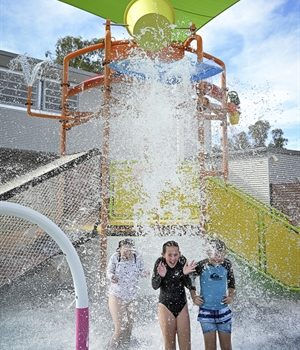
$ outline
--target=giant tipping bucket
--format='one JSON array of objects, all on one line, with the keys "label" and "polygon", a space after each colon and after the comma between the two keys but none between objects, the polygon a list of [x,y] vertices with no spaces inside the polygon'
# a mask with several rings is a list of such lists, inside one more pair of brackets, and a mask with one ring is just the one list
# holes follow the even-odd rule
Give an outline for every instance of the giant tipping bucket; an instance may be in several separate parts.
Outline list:
[{"label": "giant tipping bucket", "polygon": [[171,26],[175,21],[175,14],[171,2],[168,0],[132,0],[128,5],[124,13],[124,21],[127,25],[127,29],[130,35],[132,35],[137,41],[140,47],[150,51],[158,51],[169,44],[171,40],[171,33],[172,29]]},{"label": "giant tipping bucket", "polygon": [[241,113],[238,111],[236,111],[229,114],[229,121],[231,125],[237,125],[239,124],[240,116]]}]

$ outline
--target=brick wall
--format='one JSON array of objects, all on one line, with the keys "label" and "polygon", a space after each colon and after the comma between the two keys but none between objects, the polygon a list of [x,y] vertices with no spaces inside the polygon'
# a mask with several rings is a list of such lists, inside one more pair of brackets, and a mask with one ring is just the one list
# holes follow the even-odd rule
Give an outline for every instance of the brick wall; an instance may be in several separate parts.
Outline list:
[{"label": "brick wall", "polygon": [[290,217],[291,223],[296,226],[300,226],[300,183],[287,183],[283,184],[270,184],[271,200],[271,205]]}]

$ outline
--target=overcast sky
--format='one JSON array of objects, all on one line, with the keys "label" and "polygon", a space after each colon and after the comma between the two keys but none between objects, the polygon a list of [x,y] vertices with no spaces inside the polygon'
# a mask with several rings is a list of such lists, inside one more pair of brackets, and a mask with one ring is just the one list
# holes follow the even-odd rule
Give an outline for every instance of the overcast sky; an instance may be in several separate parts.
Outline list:
[{"label": "overcast sky", "polygon": [[[235,132],[243,130],[247,131],[247,126],[254,123],[260,119],[267,119],[273,128],[282,128],[289,141],[287,148],[300,150],[300,0],[242,0],[207,24],[199,33],[203,37],[204,45],[204,51],[212,54],[220,58],[225,62],[227,69],[227,81],[229,88],[238,91],[240,96],[242,113],[241,125],[237,126]],[[103,19],[55,0],[0,0],[0,49],[43,59],[46,51],[55,52],[55,44],[57,39],[67,35],[78,36],[89,39],[97,37],[103,37]],[[126,31],[120,31],[114,28],[114,35],[118,38],[128,37]]]}]

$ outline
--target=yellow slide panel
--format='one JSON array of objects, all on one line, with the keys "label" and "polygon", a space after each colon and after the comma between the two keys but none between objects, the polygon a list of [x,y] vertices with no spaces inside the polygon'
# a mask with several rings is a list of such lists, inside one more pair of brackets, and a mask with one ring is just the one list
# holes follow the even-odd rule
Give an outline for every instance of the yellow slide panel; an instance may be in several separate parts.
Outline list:
[{"label": "yellow slide panel", "polygon": [[241,257],[246,259],[257,268],[259,265],[259,242],[258,219],[257,209],[247,202],[242,198],[225,187],[218,186],[217,183],[208,180],[208,231],[211,233],[215,233],[224,240],[228,247]]},{"label": "yellow slide panel", "polygon": [[133,226],[133,221],[135,206],[143,200],[143,192],[141,187],[136,180],[133,173],[132,169],[134,162],[114,162],[110,164],[110,205],[109,210],[110,224],[121,225],[131,223]]},{"label": "yellow slide panel", "polygon": [[266,265],[266,271],[275,278],[287,285],[295,288],[300,286],[300,244],[299,235],[284,225],[280,221],[276,221],[270,217],[265,216],[264,220],[265,226],[265,243]]},{"label": "yellow slide panel", "polygon": [[270,277],[290,289],[300,290],[300,239],[299,230],[289,224],[281,213],[277,214],[276,210],[261,203],[230,185],[229,186],[217,179],[207,179],[207,186],[209,203],[208,210],[208,232],[215,233],[224,240],[231,250]]}]

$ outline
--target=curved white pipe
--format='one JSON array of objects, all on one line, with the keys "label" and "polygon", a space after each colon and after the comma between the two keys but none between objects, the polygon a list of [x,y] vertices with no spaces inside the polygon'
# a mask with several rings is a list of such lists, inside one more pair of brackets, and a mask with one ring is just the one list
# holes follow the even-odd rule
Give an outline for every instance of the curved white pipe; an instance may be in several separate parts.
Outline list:
[{"label": "curved white pipe", "polygon": [[6,215],[15,216],[29,221],[32,223],[37,225],[53,238],[65,255],[70,268],[73,279],[75,291],[76,303],[77,308],[88,308],[88,297],[86,281],[82,265],[75,249],[70,241],[62,230],[47,217],[32,209],[18,204],[4,201],[0,201],[0,215]]}]

